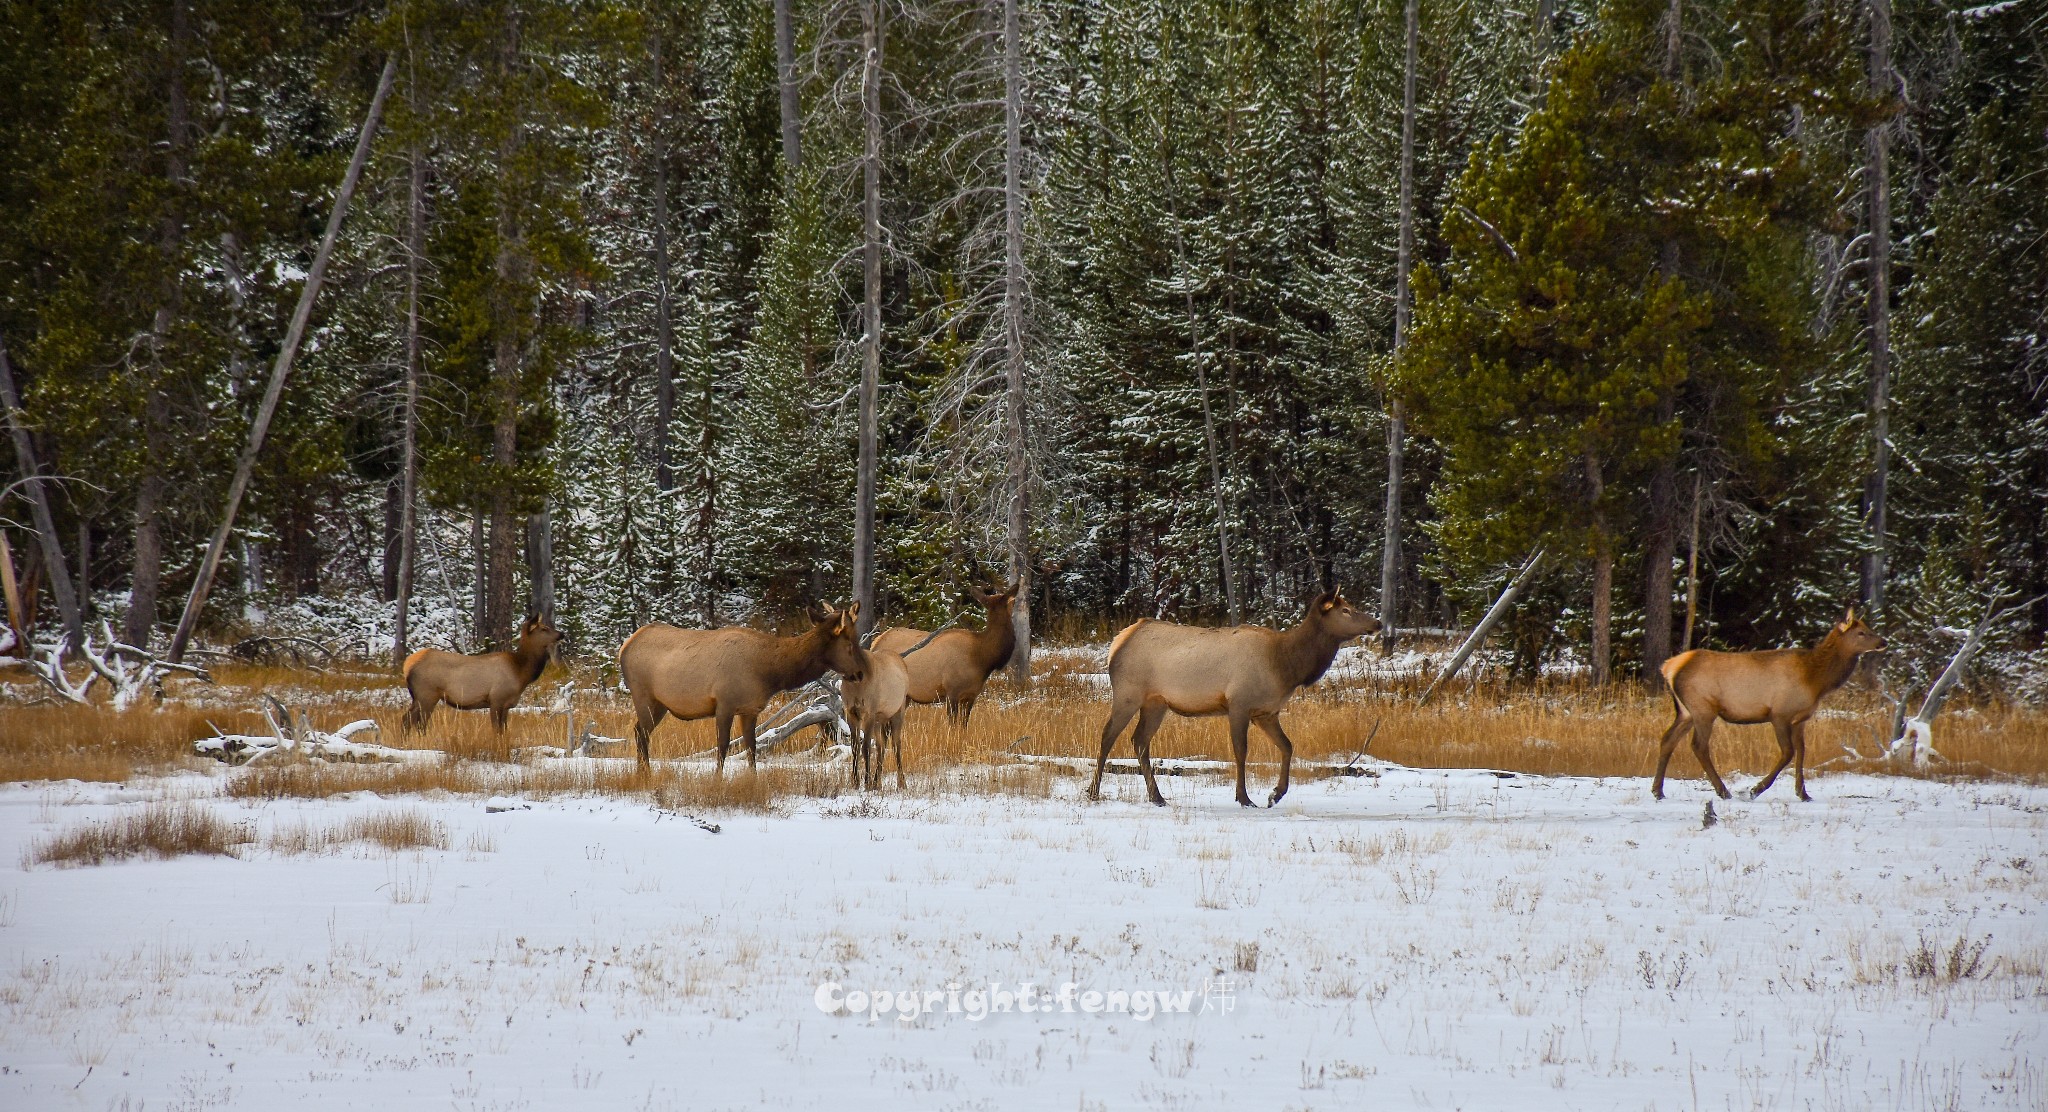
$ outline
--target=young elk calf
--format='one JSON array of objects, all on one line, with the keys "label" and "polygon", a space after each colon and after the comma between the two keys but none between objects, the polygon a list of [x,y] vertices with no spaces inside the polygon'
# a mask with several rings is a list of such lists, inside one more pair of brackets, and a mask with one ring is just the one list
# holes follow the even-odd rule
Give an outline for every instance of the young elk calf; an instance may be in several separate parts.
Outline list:
[{"label": "young elk calf", "polygon": [[411,654],[403,664],[402,677],[413,701],[403,720],[403,732],[422,730],[441,701],[458,710],[489,709],[494,730],[503,735],[510,709],[542,672],[552,649],[562,636],[536,614],[524,621],[515,650],[472,656],[425,648]]},{"label": "young elk calf", "polygon": [[1097,799],[1105,765],[1117,737],[1134,716],[1139,720],[1132,740],[1151,802],[1163,805],[1149,757],[1149,743],[1168,710],[1184,716],[1228,716],[1237,775],[1236,797],[1241,806],[1254,806],[1245,789],[1248,728],[1255,723],[1281,751],[1281,769],[1267,806],[1275,804],[1289,789],[1293,747],[1276,716],[1295,691],[1321,678],[1343,642],[1379,630],[1379,621],[1357,609],[1338,592],[1328,592],[1312,600],[1302,621],[1285,631],[1246,626],[1217,629],[1186,627],[1143,618],[1117,635],[1108,660],[1113,699],[1089,796]]},{"label": "young elk calf", "polygon": [[1724,799],[1731,797],[1712,761],[1709,744],[1716,720],[1743,725],[1771,722],[1781,751],[1780,761],[1749,792],[1750,799],[1761,795],[1788,765],[1795,762],[1795,783],[1799,800],[1810,801],[1804,784],[1805,726],[1823,697],[1848,681],[1863,653],[1885,649],[1886,644],[1851,609],[1815,648],[1746,652],[1690,651],[1669,659],[1661,669],[1675,705],[1675,719],[1661,741],[1652,795],[1661,801],[1667,765],[1680,739],[1691,732],[1691,748],[1716,793]]},{"label": "young elk calf", "polygon": [[945,630],[926,642],[927,631],[903,627],[886,629],[874,639],[874,648],[902,655],[909,672],[909,700],[921,704],[945,703],[950,720],[964,729],[971,716],[972,708],[993,672],[1007,665],[1017,645],[1012,617],[1018,587],[1014,585],[991,594],[969,587],[970,594],[987,610],[984,630],[978,632],[962,629]]},{"label": "young elk calf", "polygon": [[904,788],[901,732],[908,698],[909,672],[904,659],[896,653],[878,650],[860,650],[863,675],[858,679],[848,679],[841,683],[840,693],[848,724],[853,729],[852,746],[855,787],[879,787],[881,768],[888,744],[894,741],[897,787]]},{"label": "young elk calf", "polygon": [[721,773],[729,750],[732,721],[738,718],[744,735],[750,770],[757,765],[757,718],[771,695],[807,685],[830,670],[857,682],[863,675],[856,622],[858,602],[842,612],[825,607],[812,610],[813,629],[797,636],[782,637],[743,627],[693,631],[656,623],[640,628],[621,646],[617,659],[636,712],[635,734],[639,766],[648,768],[651,732],[667,714],[685,720],[716,718],[718,769]]}]

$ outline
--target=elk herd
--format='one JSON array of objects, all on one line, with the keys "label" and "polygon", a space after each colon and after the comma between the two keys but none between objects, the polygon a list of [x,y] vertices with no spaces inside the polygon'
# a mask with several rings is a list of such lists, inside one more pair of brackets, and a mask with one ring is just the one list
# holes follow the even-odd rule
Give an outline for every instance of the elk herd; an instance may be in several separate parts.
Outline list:
[{"label": "elk herd", "polygon": [[[982,630],[885,628],[865,647],[858,631],[860,606],[812,606],[809,630],[783,637],[750,628],[687,629],[659,623],[642,626],[619,646],[616,665],[635,712],[634,738],[639,766],[650,767],[650,734],[666,718],[715,720],[717,768],[722,775],[737,721],[751,770],[757,765],[758,721],[771,698],[837,674],[856,786],[878,787],[885,753],[894,746],[897,786],[903,786],[902,727],[908,703],[943,704],[951,723],[963,730],[991,674],[1007,665],[1016,648],[1013,587],[969,591],[986,612]],[[1301,620],[1284,631],[1250,625],[1208,629],[1143,618],[1117,633],[1108,656],[1110,708],[1087,797],[1098,800],[1102,775],[1116,741],[1135,718],[1132,744],[1150,801],[1161,805],[1149,744],[1169,711],[1180,716],[1227,718],[1240,806],[1255,806],[1245,787],[1249,734],[1254,726],[1279,750],[1280,770],[1266,806],[1275,804],[1288,792],[1294,747],[1278,717],[1293,693],[1320,680],[1345,642],[1380,630],[1380,622],[1334,590],[1311,599]],[[1738,652],[1692,650],[1669,659],[1660,670],[1676,713],[1659,746],[1651,794],[1661,800],[1668,760],[1685,737],[1715,793],[1729,797],[1708,747],[1715,723],[1772,724],[1781,759],[1748,793],[1758,797],[1791,764],[1798,798],[1805,802],[1805,728],[1822,698],[1848,681],[1862,656],[1887,646],[1852,609],[1813,648]],[[440,702],[461,710],[489,709],[493,727],[503,733],[511,707],[540,675],[562,634],[536,615],[523,622],[515,649],[474,656],[423,648],[406,659],[401,676],[411,699],[403,729],[423,731]]]}]

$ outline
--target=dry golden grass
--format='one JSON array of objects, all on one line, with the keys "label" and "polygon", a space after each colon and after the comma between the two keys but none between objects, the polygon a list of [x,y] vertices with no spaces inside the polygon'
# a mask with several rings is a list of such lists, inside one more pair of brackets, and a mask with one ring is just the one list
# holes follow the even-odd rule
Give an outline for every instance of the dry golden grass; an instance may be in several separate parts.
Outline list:
[{"label": "dry golden grass", "polygon": [[264,731],[260,714],[189,708],[173,704],[162,709],[139,707],[124,712],[67,704],[0,708],[0,781],[77,780],[121,782],[134,775],[160,772],[191,759],[191,741],[212,735],[208,718],[230,733]]},{"label": "dry golden grass", "polygon": [[[491,730],[487,714],[439,709],[424,733],[400,734],[403,699],[396,675],[372,671],[305,673],[276,668],[221,668],[219,689],[205,689],[209,708],[140,709],[120,714],[92,708],[41,706],[0,709],[0,780],[121,779],[187,762],[190,741],[211,734],[208,719],[230,732],[265,732],[256,696],[275,692],[325,730],[362,717],[376,720],[383,745],[444,751],[450,760],[396,765],[260,764],[235,774],[226,791],[236,799],[321,798],[355,791],[630,795],[677,807],[755,809],[837,793],[837,774],[771,751],[758,778],[743,775],[744,747],[735,739],[724,781],[693,764],[642,775],[626,761],[527,764],[520,755],[536,746],[561,746],[587,729],[611,738],[631,738],[633,717],[625,697],[601,686],[594,672],[551,669],[529,693],[502,738]],[[1671,720],[1669,699],[1629,683],[1598,689],[1568,682],[1515,687],[1459,683],[1427,708],[1418,708],[1413,683],[1385,686],[1351,680],[1321,684],[1297,697],[1282,716],[1300,759],[1314,762],[1358,750],[1370,736],[1372,756],[1417,767],[1484,767],[1539,774],[1649,776],[1657,740]],[[1001,678],[991,683],[966,731],[955,730],[936,708],[912,707],[905,726],[904,761],[910,776],[930,779],[964,768],[987,769],[1006,751],[1093,758],[1108,708],[1106,686],[1083,674],[1101,669],[1099,649],[1047,649],[1036,655],[1041,677],[1022,698]],[[1946,760],[1919,774],[2048,777],[2048,712],[1995,703],[1975,706],[1958,701],[1936,722],[1935,744]],[[1852,758],[1846,746],[1872,752],[1888,717],[1869,689],[1854,683],[1832,697],[1809,729],[1809,769],[1898,772]],[[1155,756],[1227,760],[1227,729],[1220,719],[1169,719],[1152,745]],[[1718,728],[1713,752],[1724,773],[1760,773],[1776,760],[1776,746],[1768,726]],[[713,723],[666,720],[653,735],[652,756],[669,763],[714,749]],[[1046,791],[1044,780],[1009,774],[986,781],[998,790]],[[572,679],[574,718],[543,710]],[[1688,747],[1681,745],[1670,772],[1681,779],[1700,775]],[[1251,758],[1271,764],[1278,753],[1254,731]],[[1115,752],[1129,755],[1128,733]]]},{"label": "dry golden grass", "polygon": [[23,867],[46,863],[64,866],[89,866],[139,856],[170,858],[188,854],[231,855],[236,847],[251,841],[248,827],[223,821],[209,809],[189,803],[156,804],[106,820],[91,821],[36,841],[24,854]]},{"label": "dry golden grass", "polygon": [[395,808],[352,817],[335,826],[321,828],[302,823],[279,828],[265,840],[265,848],[274,853],[289,855],[321,854],[352,843],[369,843],[393,852],[417,848],[447,849],[450,843],[446,827],[417,808]]}]

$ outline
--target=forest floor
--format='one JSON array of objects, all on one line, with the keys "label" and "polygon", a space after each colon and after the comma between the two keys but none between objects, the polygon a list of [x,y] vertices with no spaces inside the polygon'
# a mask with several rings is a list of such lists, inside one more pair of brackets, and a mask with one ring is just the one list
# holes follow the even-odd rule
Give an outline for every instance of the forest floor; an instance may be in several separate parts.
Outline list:
[{"label": "forest floor", "polygon": [[[1042,653],[1049,676],[1027,700],[993,686],[964,733],[927,709],[912,712],[906,789],[853,791],[840,753],[804,741],[714,778],[704,723],[661,727],[653,776],[620,759],[539,755],[576,729],[629,737],[626,710],[600,674],[549,675],[499,743],[475,714],[441,713],[424,737],[399,737],[401,697],[390,674],[223,669],[217,687],[177,681],[163,710],[0,709],[0,850],[20,871],[0,881],[0,1106],[31,1108],[356,1106],[488,1108],[1348,1108],[2038,1108],[2048,1104],[2048,728],[2037,711],[1962,706],[1936,723],[1941,762],[1917,775],[1876,775],[1843,748],[1871,751],[1885,711],[1868,693],[1845,692],[1814,728],[1813,804],[1796,803],[1786,782],[1759,800],[1715,803],[1682,753],[1662,804],[1642,779],[1669,711],[1636,690],[1462,688],[1420,713],[1395,662],[1356,652],[1286,714],[1305,765],[1371,748],[1356,777],[1303,773],[1277,808],[1242,811],[1218,774],[1164,778],[1167,808],[1145,806],[1136,776],[1109,776],[1101,804],[1068,769],[1009,763],[1006,752],[1092,757],[1104,709],[1098,649]],[[214,729],[264,734],[256,692],[272,693],[325,729],[372,717],[384,742],[446,753],[391,765],[267,760],[236,769],[190,754]],[[1156,755],[1216,759],[1228,752],[1219,722],[1169,724]],[[1719,734],[1718,764],[1755,773],[1775,751],[1765,729]],[[972,993],[993,983],[1014,998],[1006,1012]],[[1276,769],[1252,772],[1261,801]]]}]

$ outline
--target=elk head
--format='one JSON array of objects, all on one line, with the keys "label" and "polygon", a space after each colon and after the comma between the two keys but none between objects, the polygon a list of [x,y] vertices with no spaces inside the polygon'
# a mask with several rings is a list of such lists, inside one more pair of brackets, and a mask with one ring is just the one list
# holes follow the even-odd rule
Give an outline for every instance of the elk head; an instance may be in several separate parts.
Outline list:
[{"label": "elk head", "polygon": [[520,649],[528,653],[548,654],[562,639],[561,632],[547,623],[539,613],[529,614],[521,626],[518,641]]},{"label": "elk head", "polygon": [[1832,636],[1846,653],[1852,657],[1868,652],[1885,650],[1887,642],[1868,627],[1852,605],[1848,609],[1846,616],[1832,631]]},{"label": "elk head", "polygon": [[843,610],[834,611],[830,606],[814,604],[810,611],[817,631],[824,635],[822,653],[826,666],[846,679],[858,682],[865,676],[865,655],[859,643],[858,614],[860,604],[857,600]]},{"label": "elk head", "polygon": [[1337,590],[1321,593],[1310,603],[1306,620],[1316,627],[1342,641],[1378,631],[1381,627],[1380,621],[1357,608]]},{"label": "elk head", "polygon": [[994,592],[985,592],[977,587],[970,585],[968,591],[973,600],[984,607],[988,612],[991,624],[1000,621],[1007,622],[1013,604],[1019,588],[1018,584],[1013,583],[1007,587],[998,587]]}]

